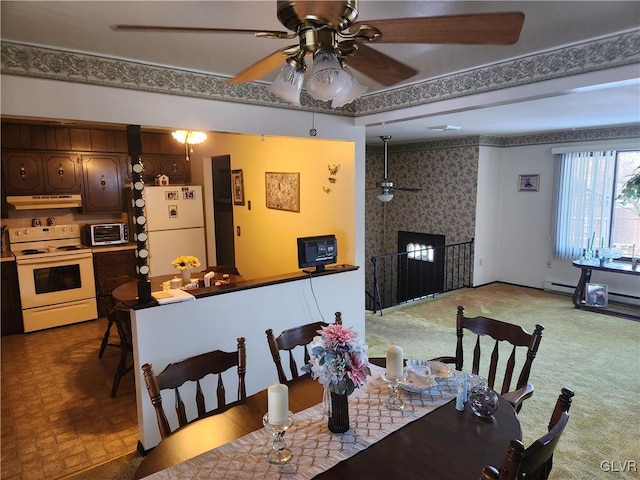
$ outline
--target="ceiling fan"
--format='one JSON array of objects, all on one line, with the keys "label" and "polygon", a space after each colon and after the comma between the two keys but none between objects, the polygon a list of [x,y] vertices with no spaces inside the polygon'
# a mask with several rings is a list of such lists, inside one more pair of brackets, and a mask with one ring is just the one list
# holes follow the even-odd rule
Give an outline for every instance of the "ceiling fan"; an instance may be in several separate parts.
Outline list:
[{"label": "ceiling fan", "polygon": [[130,25],[112,25],[111,29],[118,31],[149,31],[248,34],[263,38],[280,39],[298,39],[298,43],[279,49],[230,78],[228,83],[239,83],[257,80],[286,63],[283,68],[283,81],[298,89],[297,93],[283,96],[281,91],[272,91],[293,103],[299,103],[299,94],[306,69],[305,58],[308,54],[314,57],[313,78],[320,67],[331,65],[329,69],[320,70],[318,82],[326,84],[317,86],[309,81],[306,89],[312,97],[322,100],[348,96],[347,92],[354,88],[354,98],[340,98],[344,103],[332,105],[339,106],[348,103],[364,92],[364,87],[360,86],[350,74],[340,75],[346,65],[358,71],[385,86],[390,86],[408,79],[418,73],[416,69],[370,47],[369,43],[462,44],[501,44],[508,45],[517,42],[524,20],[523,12],[506,12],[374,20],[356,22],[358,15],[358,0],[330,1],[299,1],[277,1],[277,16],[280,23],[290,31],[280,31],[174,26]]},{"label": "ceiling fan", "polygon": [[395,190],[402,191],[417,192],[421,190],[420,188],[415,188],[397,187],[388,177],[388,142],[391,138],[391,136],[382,136],[380,137],[384,144],[384,176],[382,180],[378,182],[376,187],[371,187],[366,189],[367,192],[379,192],[377,198],[382,202],[389,202],[395,195],[391,192]]}]

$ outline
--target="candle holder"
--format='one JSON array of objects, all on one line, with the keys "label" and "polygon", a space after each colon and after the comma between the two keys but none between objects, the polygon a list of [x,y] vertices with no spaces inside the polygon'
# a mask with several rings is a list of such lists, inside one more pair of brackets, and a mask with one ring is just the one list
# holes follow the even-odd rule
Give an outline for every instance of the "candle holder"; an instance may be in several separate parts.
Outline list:
[{"label": "candle holder", "polygon": [[381,378],[388,384],[389,388],[389,395],[386,401],[383,403],[388,409],[393,410],[401,411],[405,408],[405,404],[400,397],[399,385],[405,381],[407,377],[405,371],[401,377],[388,377],[385,369],[382,373]]},{"label": "candle holder", "polygon": [[285,432],[294,424],[293,415],[289,412],[286,423],[282,425],[274,425],[269,423],[268,418],[268,413],[263,416],[263,424],[267,430],[271,432],[273,436],[272,450],[266,454],[267,459],[270,463],[279,465],[286,464],[292,457],[292,452],[286,446],[284,439]]}]

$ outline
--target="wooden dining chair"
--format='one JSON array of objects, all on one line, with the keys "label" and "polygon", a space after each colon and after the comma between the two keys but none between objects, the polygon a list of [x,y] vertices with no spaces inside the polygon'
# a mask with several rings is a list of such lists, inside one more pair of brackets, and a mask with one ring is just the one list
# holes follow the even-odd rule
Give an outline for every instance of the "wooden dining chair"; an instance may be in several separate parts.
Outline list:
[{"label": "wooden dining chair", "polygon": [[126,304],[119,302],[111,309],[108,315],[110,321],[116,326],[120,340],[120,358],[114,375],[114,379],[112,384],[111,397],[115,399],[120,382],[124,375],[133,370],[133,344],[131,328],[130,309]]},{"label": "wooden dining chair", "polygon": [[[300,376],[300,372],[294,356],[294,350],[298,347],[302,347],[303,353],[304,364],[308,363],[310,359],[310,355],[308,349],[308,345],[318,333],[321,328],[328,325],[326,322],[316,322],[292,328],[283,331],[278,337],[274,337],[272,329],[268,329],[265,331],[272,357],[276,367],[279,383],[286,383]],[[289,362],[289,367],[291,379],[287,379],[281,360],[280,351],[284,351],[288,352]],[[335,324],[342,324],[341,312],[335,312]]]},{"label": "wooden dining chair", "polygon": [[518,440],[512,440],[508,445],[502,466],[498,469],[492,466],[485,466],[481,473],[480,480],[546,480],[551,472],[553,461],[553,455],[557,444],[568,422],[570,409],[574,392],[566,388],[562,388],[561,393],[556,403],[548,428],[548,433],[534,442],[527,448]]},{"label": "wooden dining chair", "polygon": [[[457,343],[455,357],[441,357],[434,359],[447,363],[454,363],[456,370],[462,371],[464,363],[463,337],[465,328],[477,335],[473,353],[472,374],[479,375],[481,356],[481,337],[487,336],[495,340],[489,362],[487,383],[493,390],[500,357],[499,352],[501,343],[506,343],[511,352],[506,362],[500,394],[512,404],[516,411],[520,411],[523,401],[533,395],[534,387],[529,381],[532,363],[536,356],[542,336],[543,325],[536,325],[534,332],[530,334],[520,326],[481,316],[471,318],[464,316],[464,306],[458,306],[456,324]],[[516,362],[516,352],[519,347],[526,348],[526,357],[518,377],[514,390],[510,390]]]},{"label": "wooden dining chair", "polygon": [[[217,350],[194,356],[178,362],[169,364],[158,376],[153,372],[151,364],[147,363],[142,366],[145,381],[150,398],[156,413],[159,428],[162,438],[167,437],[173,433],[168,422],[162,403],[161,391],[167,389],[173,389],[175,398],[175,409],[179,425],[181,427],[195,420],[224,411],[227,406],[222,373],[233,367],[237,367],[238,378],[237,401],[246,400],[245,374],[246,370],[246,350],[244,337],[238,337],[237,342],[237,350],[232,352]],[[195,401],[197,408],[197,417],[189,420],[186,415],[185,405],[179,389],[187,381],[196,382]],[[215,390],[217,401],[217,408],[210,410],[206,409],[205,398],[200,382],[209,374],[217,375],[217,385]]]}]

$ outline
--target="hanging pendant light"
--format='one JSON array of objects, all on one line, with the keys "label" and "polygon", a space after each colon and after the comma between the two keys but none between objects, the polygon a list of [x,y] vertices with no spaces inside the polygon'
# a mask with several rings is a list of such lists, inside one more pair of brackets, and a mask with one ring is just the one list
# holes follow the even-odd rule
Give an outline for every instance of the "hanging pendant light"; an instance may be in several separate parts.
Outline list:
[{"label": "hanging pendant light", "polygon": [[192,145],[197,144],[204,142],[207,138],[206,133],[198,131],[178,130],[172,132],[172,137],[180,143],[185,144],[185,151],[186,161],[189,162],[190,160],[190,153],[193,153]]}]

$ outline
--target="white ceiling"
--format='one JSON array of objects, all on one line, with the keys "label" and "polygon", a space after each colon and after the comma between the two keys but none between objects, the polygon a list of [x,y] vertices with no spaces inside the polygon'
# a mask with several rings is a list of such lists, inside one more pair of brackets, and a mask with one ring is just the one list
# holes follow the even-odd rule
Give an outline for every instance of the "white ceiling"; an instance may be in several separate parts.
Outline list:
[{"label": "white ceiling", "polygon": [[[118,2],[96,1],[3,1],[1,5],[1,39],[127,59],[218,74],[231,77],[262,58],[295,41],[257,38],[248,34],[165,33],[115,32],[108,27],[113,24],[136,24],[284,30],[276,17],[276,2],[272,0],[254,1],[140,1]],[[482,12],[521,11],[526,15],[519,42],[510,46],[417,45],[374,45],[377,49],[419,70],[419,74],[404,83],[409,84],[583,41],[636,28],[640,25],[640,2],[634,1],[400,1],[360,0],[358,21],[367,20]],[[514,135],[535,132],[626,125],[640,122],[640,86],[636,74],[633,80],[595,76],[586,91],[575,91],[568,81],[559,82],[556,90],[546,90],[538,95],[529,91],[488,107],[470,105],[447,112],[418,112],[412,120],[379,117],[367,127],[367,141],[375,141],[379,135],[392,135],[395,142],[474,135]],[[372,92],[384,90],[382,86],[362,75],[357,78]],[[432,132],[427,126],[456,125],[463,128],[448,132]],[[274,78],[274,72],[262,80],[269,82]]]}]

